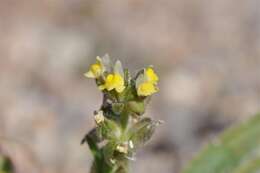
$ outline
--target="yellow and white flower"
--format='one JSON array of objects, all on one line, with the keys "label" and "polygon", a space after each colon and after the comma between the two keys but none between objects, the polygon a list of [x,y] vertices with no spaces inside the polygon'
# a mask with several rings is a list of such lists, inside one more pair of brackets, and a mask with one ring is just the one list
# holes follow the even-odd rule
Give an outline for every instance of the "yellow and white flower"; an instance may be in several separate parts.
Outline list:
[{"label": "yellow and white flower", "polygon": [[149,68],[145,69],[145,72],[147,76],[148,81],[152,83],[157,84],[157,83],[159,79],[157,75],[154,71],[152,67],[147,67]]},{"label": "yellow and white flower", "polygon": [[138,76],[137,80],[136,81],[136,87],[138,96],[148,96],[153,94],[159,91],[158,86],[157,88],[157,83],[159,79],[157,75],[154,71],[152,67],[147,67],[149,68],[144,69],[144,72]]},{"label": "yellow and white flower", "polygon": [[96,61],[97,59],[96,63],[91,65],[89,71],[84,74],[86,77],[91,78],[98,78],[104,73],[105,69],[104,64],[103,66],[102,60],[98,55],[96,58]]},{"label": "yellow and white flower", "polygon": [[113,90],[114,89],[119,93],[121,93],[125,88],[124,74],[121,62],[120,61],[116,61],[113,72],[112,74],[108,74],[105,79],[105,83],[104,84],[99,86],[99,89],[103,90],[105,89],[109,91]]},{"label": "yellow and white flower", "polygon": [[149,82],[145,82],[141,84],[140,84],[137,89],[137,92],[139,96],[148,96],[153,94],[157,92],[158,90],[158,89],[153,83]]},{"label": "yellow and white flower", "polygon": [[106,89],[106,90],[110,91],[114,89],[119,93],[121,93],[125,88],[124,82],[124,78],[119,74],[109,74],[106,78],[104,84],[99,86],[99,89],[102,90]]}]

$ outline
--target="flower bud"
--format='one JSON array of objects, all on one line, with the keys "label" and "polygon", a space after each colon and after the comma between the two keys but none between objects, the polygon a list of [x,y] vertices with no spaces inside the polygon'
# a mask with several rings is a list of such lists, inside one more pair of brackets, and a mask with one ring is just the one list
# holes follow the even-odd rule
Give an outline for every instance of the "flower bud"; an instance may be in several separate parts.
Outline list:
[{"label": "flower bud", "polygon": [[131,112],[136,113],[134,114],[140,115],[144,114],[145,110],[145,106],[144,101],[130,101],[129,103],[128,101],[128,106]]}]

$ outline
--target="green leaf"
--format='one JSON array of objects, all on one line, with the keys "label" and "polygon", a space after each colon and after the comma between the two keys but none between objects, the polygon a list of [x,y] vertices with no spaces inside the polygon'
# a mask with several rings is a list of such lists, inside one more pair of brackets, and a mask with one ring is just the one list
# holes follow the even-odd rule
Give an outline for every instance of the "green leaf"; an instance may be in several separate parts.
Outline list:
[{"label": "green leaf", "polygon": [[240,165],[245,161],[249,159],[249,160],[254,156],[251,154],[257,152],[260,148],[260,115],[258,114],[247,122],[240,124],[242,125],[235,126],[227,130],[213,143],[208,145],[188,166],[183,172],[184,173],[232,173]]},{"label": "green leaf", "polygon": [[98,126],[98,130],[102,135],[102,136],[104,139],[115,140],[119,139],[121,136],[122,131],[119,125],[114,121],[107,118],[106,117],[103,123],[102,123]]},{"label": "green leaf", "polygon": [[234,170],[234,173],[259,173],[260,171],[260,158],[259,156],[257,157],[256,158],[245,161],[245,163],[243,163],[237,167],[238,168]]},{"label": "green leaf", "polygon": [[138,148],[138,147],[143,145],[150,139],[153,134],[155,130],[155,128],[157,124],[156,122],[149,118],[145,117],[132,126],[128,133],[129,139],[130,140],[133,142],[134,148]]},{"label": "green leaf", "polygon": [[100,150],[97,143],[100,142],[100,139],[97,129],[92,129],[83,139],[81,142],[81,144],[85,144],[83,143],[87,142],[90,149],[94,157],[98,159],[101,158],[100,151]]},{"label": "green leaf", "polygon": [[114,165],[113,161],[114,157],[114,152],[116,147],[116,143],[114,142],[110,142],[106,144],[103,148],[103,153],[104,159],[108,165],[109,165],[113,167]]}]

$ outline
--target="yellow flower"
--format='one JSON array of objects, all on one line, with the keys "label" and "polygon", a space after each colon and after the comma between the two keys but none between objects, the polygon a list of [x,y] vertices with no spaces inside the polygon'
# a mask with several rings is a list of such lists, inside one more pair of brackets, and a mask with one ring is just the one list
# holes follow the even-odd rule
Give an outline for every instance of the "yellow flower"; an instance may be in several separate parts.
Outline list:
[{"label": "yellow flower", "polygon": [[99,85],[99,89],[103,90],[106,89],[109,91],[113,90],[114,89],[119,93],[121,93],[125,88],[124,84],[124,80],[122,76],[121,75],[116,73],[117,74],[110,74],[106,77],[105,82],[105,84],[100,86]]},{"label": "yellow flower", "polygon": [[151,95],[155,93],[159,90],[157,86],[157,83],[159,79],[157,75],[154,71],[152,67],[147,67],[143,72],[143,74],[140,74],[137,79],[136,81],[136,85],[137,91],[138,96],[147,96]]},{"label": "yellow flower", "polygon": [[104,65],[103,67],[102,61],[100,57],[95,58],[97,59],[97,62],[96,63],[91,65],[90,68],[90,70],[84,74],[86,77],[91,78],[96,78],[100,77],[105,70]]},{"label": "yellow flower", "polygon": [[157,75],[151,67],[148,67],[145,71],[147,77],[149,82],[156,84],[157,83],[159,79]]},{"label": "yellow flower", "polygon": [[103,122],[104,122],[105,118],[104,119],[103,111],[97,111],[99,112],[95,113],[94,118],[96,123],[99,124]]},{"label": "yellow flower", "polygon": [[147,96],[152,95],[152,94],[157,92],[158,90],[158,89],[153,83],[148,81],[148,82],[141,83],[138,87],[137,90],[137,94],[140,96]]}]

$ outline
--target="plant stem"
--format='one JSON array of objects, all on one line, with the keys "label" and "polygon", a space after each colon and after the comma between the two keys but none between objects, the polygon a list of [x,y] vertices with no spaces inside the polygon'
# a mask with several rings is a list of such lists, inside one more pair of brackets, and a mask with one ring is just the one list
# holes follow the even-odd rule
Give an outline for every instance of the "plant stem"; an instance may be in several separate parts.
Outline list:
[{"label": "plant stem", "polygon": [[121,126],[124,131],[127,127],[129,118],[129,113],[125,108],[120,117],[121,122]]}]

